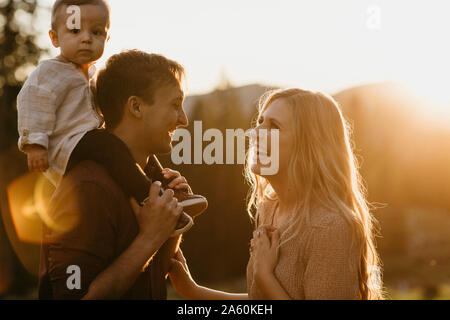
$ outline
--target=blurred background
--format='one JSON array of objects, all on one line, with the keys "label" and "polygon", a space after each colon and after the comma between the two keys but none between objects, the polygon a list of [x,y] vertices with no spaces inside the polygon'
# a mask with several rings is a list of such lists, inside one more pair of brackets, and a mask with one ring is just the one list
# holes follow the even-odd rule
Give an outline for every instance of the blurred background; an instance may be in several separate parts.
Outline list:
[{"label": "blurred background", "polygon": [[[258,98],[269,88],[296,87],[322,90],[334,95],[353,128],[353,137],[370,201],[379,206],[373,213],[381,225],[377,244],[384,266],[384,283],[390,299],[450,299],[450,41],[450,3],[444,0],[418,1],[357,0],[277,1],[209,1],[205,0],[148,2],[110,0],[112,11],[111,41],[98,65],[102,65],[108,57],[125,49],[136,48],[165,55],[182,63],[187,69],[187,98],[185,104],[192,133],[194,120],[203,121],[203,129],[249,129],[255,115]],[[0,0],[0,299],[36,299],[41,223],[46,223],[45,206],[53,191],[40,175],[27,174],[26,159],[17,149],[16,97],[24,81],[39,61],[57,55],[48,40],[51,0]],[[223,290],[242,292],[246,291],[245,272],[252,229],[251,222],[244,209],[248,188],[243,177],[243,165],[190,165],[172,166],[168,156],[160,158],[164,165],[182,171],[196,193],[206,196],[210,205],[206,213],[199,217],[193,230],[186,235],[182,247],[194,277],[199,283]],[[171,289],[170,298],[179,298]]]}]

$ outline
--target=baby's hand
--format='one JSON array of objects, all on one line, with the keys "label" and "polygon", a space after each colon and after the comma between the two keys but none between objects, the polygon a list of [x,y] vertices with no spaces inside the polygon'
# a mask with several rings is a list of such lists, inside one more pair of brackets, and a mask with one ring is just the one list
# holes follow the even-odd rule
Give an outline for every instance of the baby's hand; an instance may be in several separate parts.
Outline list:
[{"label": "baby's hand", "polygon": [[48,158],[48,154],[47,149],[39,145],[30,145],[26,146],[25,151],[27,153],[28,161],[28,167],[31,172],[42,172],[46,171],[49,167]]}]

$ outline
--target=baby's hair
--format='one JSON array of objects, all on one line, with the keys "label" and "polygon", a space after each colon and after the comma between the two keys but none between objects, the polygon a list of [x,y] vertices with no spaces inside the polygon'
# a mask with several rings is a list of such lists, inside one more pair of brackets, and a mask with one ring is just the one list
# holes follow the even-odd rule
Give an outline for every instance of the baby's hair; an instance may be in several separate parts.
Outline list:
[{"label": "baby's hair", "polygon": [[58,17],[60,13],[60,9],[64,6],[78,5],[78,6],[91,4],[89,5],[96,5],[103,6],[107,13],[107,29],[111,28],[110,27],[110,7],[107,1],[105,0],[56,0],[56,1],[53,6],[52,10],[51,25],[52,30],[56,30],[57,29],[58,21]]}]

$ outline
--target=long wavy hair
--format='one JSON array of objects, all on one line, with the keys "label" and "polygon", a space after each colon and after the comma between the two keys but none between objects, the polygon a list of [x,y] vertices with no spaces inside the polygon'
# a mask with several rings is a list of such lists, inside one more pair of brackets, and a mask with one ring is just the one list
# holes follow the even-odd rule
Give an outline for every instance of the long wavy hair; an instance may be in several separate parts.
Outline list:
[{"label": "long wavy hair", "polygon": [[[358,275],[359,283],[359,298],[365,300],[383,298],[381,275],[381,263],[374,244],[374,219],[370,213],[369,205],[365,197],[365,190],[359,172],[357,162],[353,153],[350,136],[351,132],[350,127],[344,118],[338,105],[334,99],[327,94],[297,89],[272,90],[260,98],[258,119],[275,100],[283,99],[290,108],[292,115],[291,119],[294,130],[294,146],[288,164],[288,176],[287,184],[297,190],[296,205],[294,209],[297,214],[291,215],[287,230],[283,233],[292,235],[280,243],[282,245],[299,234],[303,228],[309,226],[311,219],[311,211],[318,206],[339,212],[351,227],[353,234],[352,246],[356,246],[359,251]],[[275,193],[267,179],[252,172],[250,155],[246,162],[245,174],[250,186],[247,209],[251,218],[258,222],[258,210],[263,202],[273,200],[278,201]]]}]

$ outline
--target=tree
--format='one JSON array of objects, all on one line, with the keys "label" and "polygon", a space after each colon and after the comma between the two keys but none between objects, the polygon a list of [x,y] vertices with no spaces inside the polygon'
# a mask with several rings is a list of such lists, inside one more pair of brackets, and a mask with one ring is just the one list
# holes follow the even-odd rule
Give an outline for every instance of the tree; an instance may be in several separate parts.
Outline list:
[{"label": "tree", "polygon": [[17,95],[26,76],[26,71],[29,67],[37,64],[41,56],[46,50],[37,46],[36,39],[39,33],[34,27],[36,18],[36,10],[38,5],[36,0],[17,1],[13,0],[0,0],[0,99],[0,151],[3,151],[16,141],[17,135],[15,101]]},{"label": "tree", "polygon": [[[37,0],[0,0],[0,169],[0,190],[1,208],[4,217],[9,217],[7,201],[6,190],[7,185],[26,170],[26,166],[17,149],[16,145],[18,136],[17,126],[16,98],[29,70],[38,63],[42,55],[46,53],[48,49],[40,48],[37,44],[37,38],[40,32],[33,27],[36,25],[38,4]],[[0,219],[0,276],[0,296],[9,290],[19,295],[29,289],[29,278],[18,262],[7,239],[2,219]]]}]

